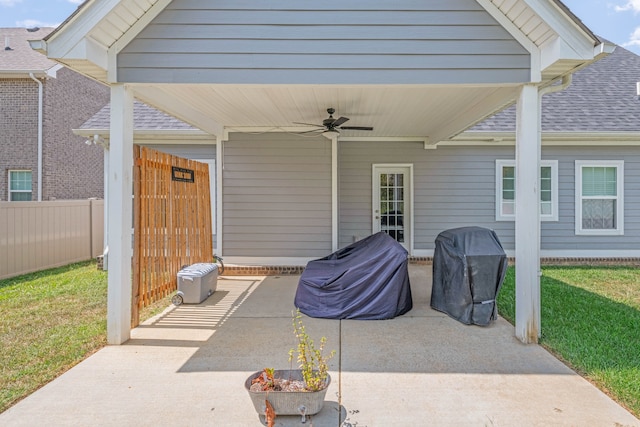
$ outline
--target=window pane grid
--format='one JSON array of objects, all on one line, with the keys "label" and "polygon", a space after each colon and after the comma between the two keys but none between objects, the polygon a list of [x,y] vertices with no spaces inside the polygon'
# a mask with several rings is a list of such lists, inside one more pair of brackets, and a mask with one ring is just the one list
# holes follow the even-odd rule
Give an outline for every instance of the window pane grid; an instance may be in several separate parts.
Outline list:
[{"label": "window pane grid", "polygon": [[575,179],[581,179],[578,187],[580,202],[580,217],[576,222],[576,232],[582,231],[599,232],[613,232],[617,234],[622,231],[622,217],[619,218],[621,206],[621,195],[618,188],[622,163],[617,161],[609,164],[581,164],[576,160],[576,164],[581,166],[575,170],[580,175]]},{"label": "window pane grid", "polygon": [[[515,166],[507,165],[502,164],[501,170],[501,181],[502,187],[500,203],[500,215],[511,218],[515,216],[515,207],[516,195],[515,188],[516,184],[515,173]],[[540,186],[539,190],[540,196],[540,214],[544,217],[554,217],[553,210],[554,203],[553,199],[554,189],[554,175],[552,166],[541,166],[540,171]]]},{"label": "window pane grid", "polygon": [[391,174],[380,174],[380,187],[381,201],[380,205],[381,223],[381,229],[399,242],[404,242],[404,228],[403,224],[404,210],[404,192],[403,173]]},{"label": "window pane grid", "polygon": [[616,167],[597,167],[583,167],[582,172],[582,192],[583,196],[617,196],[617,190]]},{"label": "window pane grid", "polygon": [[32,197],[32,171],[9,171],[9,201],[31,201]]}]

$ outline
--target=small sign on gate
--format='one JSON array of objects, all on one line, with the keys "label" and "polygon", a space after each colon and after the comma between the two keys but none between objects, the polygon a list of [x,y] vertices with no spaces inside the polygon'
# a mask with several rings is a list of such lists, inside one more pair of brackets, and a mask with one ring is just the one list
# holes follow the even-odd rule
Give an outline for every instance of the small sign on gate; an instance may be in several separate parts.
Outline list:
[{"label": "small sign on gate", "polygon": [[194,183],[195,181],[195,177],[194,170],[172,166],[172,180],[175,181]]}]

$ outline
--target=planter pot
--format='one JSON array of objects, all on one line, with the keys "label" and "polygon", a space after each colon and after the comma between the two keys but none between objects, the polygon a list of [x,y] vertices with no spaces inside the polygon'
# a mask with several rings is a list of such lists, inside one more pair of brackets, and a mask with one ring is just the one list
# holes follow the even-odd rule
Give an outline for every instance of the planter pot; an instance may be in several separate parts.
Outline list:
[{"label": "planter pot", "polygon": [[[263,371],[258,371],[251,375],[245,382],[245,387],[248,391],[255,409],[260,414],[265,414],[265,400],[268,400],[272,406],[276,415],[302,415],[302,422],[305,422],[306,415],[313,415],[320,412],[324,404],[324,399],[331,380],[330,376],[327,376],[326,387],[319,391],[264,391],[254,392],[250,390],[252,380],[261,375]],[[303,379],[301,370],[276,370],[274,376],[278,378],[297,380]]]}]

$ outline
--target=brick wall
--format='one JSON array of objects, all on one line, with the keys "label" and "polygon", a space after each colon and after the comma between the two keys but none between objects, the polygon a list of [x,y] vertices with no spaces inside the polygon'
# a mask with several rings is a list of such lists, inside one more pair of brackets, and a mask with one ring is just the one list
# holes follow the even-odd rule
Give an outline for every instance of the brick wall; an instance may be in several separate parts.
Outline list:
[{"label": "brick wall", "polygon": [[37,148],[38,144],[37,129],[38,85],[30,79],[0,79],[0,201],[6,201],[8,197],[8,169],[24,169],[33,171],[33,200],[37,200]]},{"label": "brick wall", "polygon": [[44,94],[44,121],[43,134],[44,138],[43,161],[43,200],[64,199],[83,199],[93,197],[103,198],[103,150],[101,146],[84,144],[85,138],[74,135],[71,129],[78,128],[109,101],[110,93],[108,87],[66,68],[58,70],[56,78],[46,80]]}]

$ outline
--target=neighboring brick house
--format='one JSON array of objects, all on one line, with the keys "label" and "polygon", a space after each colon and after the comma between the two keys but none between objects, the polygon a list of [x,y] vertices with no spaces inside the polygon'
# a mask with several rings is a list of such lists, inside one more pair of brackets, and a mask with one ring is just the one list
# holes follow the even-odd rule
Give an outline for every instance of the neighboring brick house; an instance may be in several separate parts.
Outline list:
[{"label": "neighboring brick house", "polygon": [[[0,201],[13,200],[38,200],[103,198],[103,149],[98,146],[84,144],[85,138],[73,134],[72,129],[77,128],[109,102],[109,89],[104,85],[81,75],[48,59],[43,55],[31,49],[28,41],[41,39],[54,29],[0,28],[0,41],[3,45],[0,51]],[[39,141],[40,91],[42,99],[41,130],[41,145]]]}]

